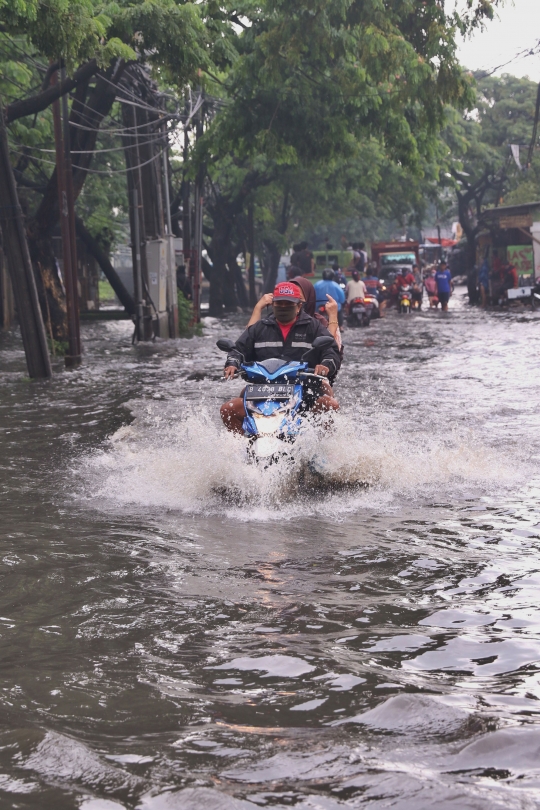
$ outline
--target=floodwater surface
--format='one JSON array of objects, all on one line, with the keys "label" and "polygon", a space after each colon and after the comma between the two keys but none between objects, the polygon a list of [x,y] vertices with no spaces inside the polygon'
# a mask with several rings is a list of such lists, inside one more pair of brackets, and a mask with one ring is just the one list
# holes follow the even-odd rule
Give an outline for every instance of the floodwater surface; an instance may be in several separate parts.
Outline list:
[{"label": "floodwater surface", "polygon": [[473,810],[540,808],[540,426],[538,365],[540,320],[533,312],[485,313],[462,306],[458,293],[451,312],[396,316],[344,335],[346,361],[335,388],[343,407],[332,427],[310,429],[295,448],[293,462],[262,470],[246,463],[244,440],[227,435],[218,422],[218,405],[240,385],[220,379],[223,357],[215,346],[216,337],[237,335],[245,318],[206,322],[203,337],[133,347],[127,321],[83,325],[84,365],[75,372],[58,369],[51,383],[29,383],[18,336],[0,336],[0,807],[69,810],[254,810],[258,807],[336,810],[340,808]]}]

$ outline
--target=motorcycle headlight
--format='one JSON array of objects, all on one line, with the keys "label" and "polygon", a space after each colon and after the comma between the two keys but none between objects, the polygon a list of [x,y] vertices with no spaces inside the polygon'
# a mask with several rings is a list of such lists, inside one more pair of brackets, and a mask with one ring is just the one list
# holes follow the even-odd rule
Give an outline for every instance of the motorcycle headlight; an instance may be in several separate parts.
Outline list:
[{"label": "motorcycle headlight", "polygon": [[268,416],[256,413],[253,413],[253,417],[255,421],[259,435],[274,435],[279,432],[283,421],[283,414],[279,413]]}]

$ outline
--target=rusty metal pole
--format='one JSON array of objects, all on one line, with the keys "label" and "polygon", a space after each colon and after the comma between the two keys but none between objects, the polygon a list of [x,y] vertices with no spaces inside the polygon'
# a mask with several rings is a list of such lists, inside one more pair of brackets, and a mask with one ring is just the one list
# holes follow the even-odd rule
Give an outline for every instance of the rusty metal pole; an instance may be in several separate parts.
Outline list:
[{"label": "rusty metal pole", "polygon": [[[192,256],[194,265],[193,270],[193,316],[196,323],[200,323],[201,317],[201,289],[203,234],[203,223],[204,201],[203,194],[204,188],[205,166],[200,164],[196,177],[194,191],[194,227]],[[203,121],[204,111],[204,101],[197,114],[196,131],[196,142],[203,135],[204,127]]]},{"label": "rusty metal pole", "polygon": [[[68,329],[69,354],[76,353],[77,345],[73,338],[72,324],[70,315],[72,310],[71,295],[72,274],[71,269],[72,253],[71,253],[67,195],[65,187],[65,167],[61,115],[60,104],[59,100],[55,100],[52,105],[55,142],[57,180],[61,234],[62,240],[63,277],[66,294],[66,302]],[[55,72],[51,80],[54,85],[57,81],[57,73]],[[66,359],[65,364],[69,365]]]},{"label": "rusty metal pole", "polygon": [[133,219],[134,225],[134,231],[133,238],[135,243],[134,294],[136,310],[135,313],[135,333],[137,342],[144,340],[144,313],[143,309],[144,305],[143,286],[141,266],[141,245],[139,215],[139,211],[138,190],[135,186],[132,193],[133,197],[133,205],[134,215]]},{"label": "rusty metal pole", "polygon": [[[64,160],[65,186],[67,205],[67,223],[69,231],[69,243],[71,254],[71,313],[68,305],[68,330],[70,345],[70,352],[65,358],[66,367],[77,367],[81,362],[81,352],[80,329],[78,265],[77,257],[75,223],[75,205],[73,185],[68,104],[67,94],[63,94],[62,99]],[[65,68],[61,69],[62,82],[65,78]]]}]

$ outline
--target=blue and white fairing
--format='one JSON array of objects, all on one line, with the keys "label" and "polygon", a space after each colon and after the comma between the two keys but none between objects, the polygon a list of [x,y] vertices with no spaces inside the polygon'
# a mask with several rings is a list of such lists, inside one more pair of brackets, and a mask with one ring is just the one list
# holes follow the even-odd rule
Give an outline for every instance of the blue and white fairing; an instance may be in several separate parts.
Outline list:
[{"label": "blue and white fairing", "polygon": [[244,394],[244,402],[246,414],[243,424],[243,429],[246,436],[252,439],[252,449],[258,457],[268,457],[284,451],[283,441],[294,441],[300,430],[302,421],[299,410],[303,400],[303,384],[298,375],[308,370],[308,362],[284,361],[280,359],[270,359],[263,362],[256,362],[242,365],[241,370],[248,383],[269,384],[286,384],[294,387],[292,393],[287,399],[256,399],[248,398],[248,385]]}]

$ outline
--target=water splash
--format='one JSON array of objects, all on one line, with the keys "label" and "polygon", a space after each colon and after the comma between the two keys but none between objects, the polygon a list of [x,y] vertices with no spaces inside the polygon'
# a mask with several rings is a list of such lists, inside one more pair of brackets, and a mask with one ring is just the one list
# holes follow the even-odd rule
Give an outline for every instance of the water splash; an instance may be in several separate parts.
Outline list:
[{"label": "water splash", "polygon": [[119,429],[101,450],[83,459],[79,472],[84,478],[86,495],[96,503],[115,505],[209,513],[231,509],[240,520],[247,507],[252,518],[254,508],[259,518],[292,517],[305,511],[306,499],[316,511],[323,492],[326,507],[332,511],[332,499],[338,498],[340,511],[357,508],[366,488],[383,498],[399,493],[412,497],[448,494],[470,489],[471,484],[507,483],[515,478],[515,467],[492,449],[483,445],[471,432],[425,437],[391,424],[388,418],[381,419],[378,428],[368,427],[352,415],[343,412],[308,423],[287,458],[265,467],[249,462],[246,439],[228,433],[208,409],[187,411],[180,418],[169,403],[154,402],[149,404],[130,403],[135,418],[132,424]]}]

